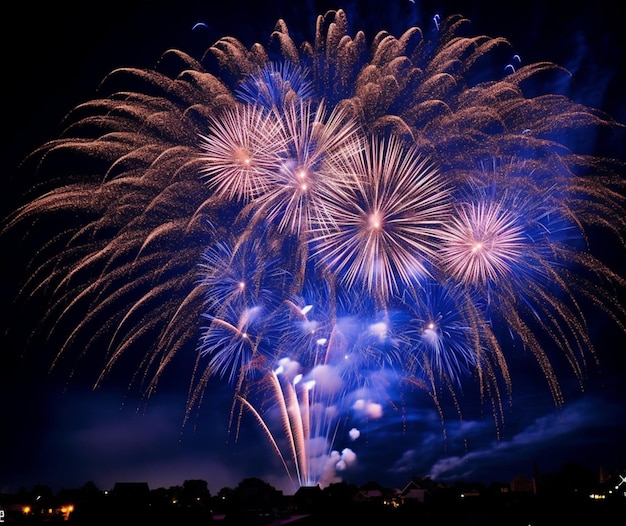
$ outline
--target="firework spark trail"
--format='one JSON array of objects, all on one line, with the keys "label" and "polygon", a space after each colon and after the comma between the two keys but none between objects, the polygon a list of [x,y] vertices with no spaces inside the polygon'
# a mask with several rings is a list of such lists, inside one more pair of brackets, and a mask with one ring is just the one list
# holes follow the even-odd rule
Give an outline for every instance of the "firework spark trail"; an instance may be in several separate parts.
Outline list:
[{"label": "firework spark trail", "polygon": [[255,214],[261,221],[278,225],[279,231],[283,231],[299,236],[311,230],[313,222],[320,226],[333,219],[327,212],[323,197],[333,193],[333,188],[343,183],[327,168],[325,160],[338,155],[351,155],[356,141],[351,140],[358,129],[355,122],[349,121],[338,111],[334,111],[327,117],[323,102],[314,109],[310,103],[288,104],[278,110],[288,139],[282,161],[276,165],[269,176],[271,191],[263,194],[255,202]]},{"label": "firework spark trail", "polygon": [[[363,31],[350,35],[346,13],[337,9],[317,18],[314,42],[295,42],[281,19],[264,47],[258,43],[248,49],[234,37],[220,38],[199,61],[176,49],[166,52],[154,70],[118,69],[103,80],[101,98],[80,105],[66,117],[64,135],[41,146],[23,164],[43,176],[43,184],[3,223],[2,236],[44,234],[49,241],[36,248],[21,295],[46,302],[51,339],[60,349],[54,364],[72,352],[88,353],[105,342],[104,366],[97,385],[124,360],[131,359],[135,379],[151,394],[169,365],[191,346],[195,351],[189,407],[202,400],[205,386],[215,377],[227,379],[235,391],[232,413],[238,430],[244,407],[260,422],[290,477],[302,484],[331,480],[356,457],[351,449],[334,447],[358,418],[381,418],[383,401],[393,402],[398,384],[426,390],[441,413],[442,385],[461,411],[456,391],[473,379],[491,406],[497,426],[503,421],[503,397],[511,398],[514,375],[507,363],[507,349],[519,344],[532,351],[557,405],[564,399],[553,362],[563,355],[581,384],[589,358],[596,359],[586,320],[588,305],[599,308],[623,330],[626,313],[615,294],[607,301],[604,291],[625,291],[626,280],[589,251],[588,239],[595,228],[608,231],[625,247],[626,215],[622,162],[578,152],[569,138],[590,129],[624,129],[609,117],[552,92],[527,97],[523,86],[546,73],[569,75],[565,69],[548,62],[483,70],[490,57],[499,65],[499,51],[514,55],[506,39],[465,35],[469,21],[458,15],[436,20],[436,31],[427,35],[414,26],[398,37],[381,30],[369,43]],[[282,406],[280,421],[290,452],[285,456],[264,407],[263,393]],[[276,370],[286,363],[300,368],[299,376]],[[75,313],[79,321],[66,330]]]},{"label": "firework spark trail", "polygon": [[203,172],[209,188],[213,190],[216,196],[231,200],[235,199],[248,202],[270,191],[269,180],[280,160],[280,153],[286,140],[279,122],[259,106],[245,105],[236,106],[233,110],[222,112],[212,120],[207,135],[202,137],[205,154],[203,158]]},{"label": "firework spark trail", "polygon": [[[462,298],[456,289],[448,289],[435,281],[428,281],[423,284],[423,289],[417,298],[412,298],[406,302],[407,311],[411,314],[407,329],[403,335],[408,340],[405,345],[412,350],[412,359],[407,364],[407,370],[432,366],[434,369],[434,378],[447,378],[452,382],[460,382],[465,373],[481,366],[481,347],[484,337],[475,338],[479,328],[470,320],[468,309],[463,308]],[[475,300],[470,303],[475,306],[479,301]]]},{"label": "firework spark trail", "polygon": [[524,235],[521,225],[516,224],[515,218],[508,212],[508,208],[497,202],[480,202],[461,208],[452,219],[449,238],[440,252],[447,273],[454,279],[461,282],[484,285],[490,282],[505,278],[510,274],[516,262],[522,258],[525,246]]},{"label": "firework spark trail", "polygon": [[344,166],[341,178],[351,182],[347,190],[336,192],[335,197],[328,198],[336,226],[313,238],[315,257],[339,275],[348,289],[356,286],[373,296],[379,296],[383,305],[396,293],[427,274],[426,268],[433,259],[440,229],[448,212],[448,194],[443,180],[412,150],[404,150],[399,142],[392,138],[388,144],[382,141],[374,141],[361,158],[351,158],[355,162]]}]

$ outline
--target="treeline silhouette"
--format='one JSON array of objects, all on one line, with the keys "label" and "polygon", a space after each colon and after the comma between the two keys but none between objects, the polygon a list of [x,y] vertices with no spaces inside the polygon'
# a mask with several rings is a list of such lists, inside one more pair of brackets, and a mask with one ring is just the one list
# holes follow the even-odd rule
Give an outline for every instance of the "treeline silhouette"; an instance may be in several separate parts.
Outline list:
[{"label": "treeline silhouette", "polygon": [[110,490],[100,490],[92,481],[75,490],[64,489],[55,494],[48,486],[38,485],[30,490],[22,489],[13,495],[3,495],[0,504],[5,524],[64,524],[76,526],[171,524],[178,526],[192,526],[210,523],[234,525],[324,525],[366,523],[395,525],[416,524],[426,526],[448,524],[457,526],[472,525],[537,526],[559,524],[595,526],[626,512],[626,485],[624,476],[617,473],[601,476],[576,464],[567,464],[559,472],[520,481],[518,476],[511,484],[495,483],[487,485],[462,481],[444,485],[428,478],[413,477],[403,490],[385,487],[373,481],[359,486],[346,482],[335,483],[325,487],[302,487],[293,495],[286,495],[259,478],[246,478],[233,488],[225,487],[212,495],[205,480],[185,480],[182,485],[151,490],[146,482],[118,483]]}]

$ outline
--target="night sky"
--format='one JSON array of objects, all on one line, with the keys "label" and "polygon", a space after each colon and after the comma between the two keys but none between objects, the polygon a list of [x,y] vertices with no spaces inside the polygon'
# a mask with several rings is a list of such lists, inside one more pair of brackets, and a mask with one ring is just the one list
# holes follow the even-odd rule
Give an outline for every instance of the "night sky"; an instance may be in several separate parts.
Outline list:
[{"label": "night sky", "polygon": [[[94,97],[100,81],[112,69],[123,66],[151,68],[167,48],[179,48],[195,55],[226,34],[247,43],[265,42],[277,19],[284,18],[295,40],[310,40],[316,16],[331,8],[344,8],[354,29],[363,29],[369,39],[382,27],[397,36],[412,25],[428,28],[434,15],[463,14],[473,22],[476,33],[508,38],[525,62],[552,61],[567,67],[573,75],[567,93],[577,102],[604,110],[626,124],[626,32],[617,8],[598,0],[579,11],[569,2],[414,2],[410,1],[324,2],[240,2],[162,1],[124,2],[114,0],[98,11],[77,11],[67,2],[53,2],[33,10],[26,4],[16,5],[3,33],[2,180],[0,212],[5,215],[19,203],[21,194],[33,184],[17,167],[27,153],[58,134],[62,117],[75,106]],[[151,488],[175,486],[189,479],[206,479],[212,494],[247,477],[258,477],[290,494],[293,490],[260,429],[252,417],[244,418],[238,438],[229,426],[233,390],[218,378],[210,382],[202,408],[183,425],[194,347],[167,371],[157,393],[147,401],[126,385],[134,372],[120,367],[95,391],[91,389],[100,365],[87,353],[78,366],[66,363],[49,373],[54,345],[37,339],[30,347],[26,342],[30,328],[38,323],[39,310],[14,304],[25,262],[20,243],[8,246],[3,241],[1,290],[3,325],[8,325],[0,345],[0,493],[43,484],[55,489],[80,487],[89,480],[104,490],[121,481],[147,481]],[[437,480],[509,481],[519,474],[531,477],[535,468],[545,473],[556,472],[567,462],[577,462],[599,473],[626,470],[626,335],[603,317],[592,313],[588,319],[592,338],[596,342],[599,364],[589,363],[583,390],[569,370],[558,371],[566,400],[561,408],[555,408],[543,375],[532,358],[519,350],[507,356],[514,374],[512,402],[504,408],[504,425],[497,430],[489,407],[482,405],[474,384],[469,380],[458,400],[463,407],[462,421],[449,401],[444,401],[446,420],[442,422],[427,394],[418,392],[385,409],[385,418],[367,421],[353,447],[359,461],[342,475],[345,481],[358,484],[371,480],[400,488],[413,476],[430,476]],[[592,242],[623,275],[623,247],[614,250],[600,239]],[[626,149],[620,142],[591,146],[624,157]]]}]

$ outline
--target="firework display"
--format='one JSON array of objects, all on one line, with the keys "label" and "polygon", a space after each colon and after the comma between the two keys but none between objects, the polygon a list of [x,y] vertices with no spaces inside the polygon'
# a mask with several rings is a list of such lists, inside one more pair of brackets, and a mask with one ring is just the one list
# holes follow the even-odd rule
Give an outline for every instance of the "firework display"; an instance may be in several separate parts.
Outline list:
[{"label": "firework display", "polygon": [[556,406],[564,401],[553,361],[565,359],[582,385],[588,363],[597,359],[587,320],[589,309],[600,311],[623,329],[623,278],[589,249],[589,233],[602,229],[623,245],[626,213],[622,162],[576,150],[576,137],[593,129],[611,130],[623,126],[601,112],[553,92],[527,95],[526,85],[540,75],[568,76],[566,69],[551,63],[523,64],[506,39],[470,34],[468,20],[459,15],[434,20],[432,28],[411,27],[403,35],[350,33],[346,13],[338,9],[319,16],[312,42],[296,42],[281,19],[265,44],[247,47],[234,37],[220,38],[199,58],[170,49],[152,70],[120,68],[104,78],[98,98],[77,106],[64,121],[64,134],[35,150],[24,163],[41,177],[33,195],[3,223],[3,235],[43,233],[48,240],[35,248],[22,293],[28,299],[47,298],[44,329],[61,343],[53,363],[99,352],[104,362],[96,386],[121,363],[132,368],[131,381],[150,397],[167,367],[182,353],[194,354],[188,410],[201,405],[208,382],[226,382],[233,388],[232,424],[236,429],[244,417],[256,419],[295,485],[330,484],[357,458],[352,443],[359,438],[359,422],[378,419],[399,392],[426,391],[440,412],[442,397],[455,398],[464,384],[475,383],[501,426],[505,402],[515,388],[507,353],[521,347],[536,359]]}]

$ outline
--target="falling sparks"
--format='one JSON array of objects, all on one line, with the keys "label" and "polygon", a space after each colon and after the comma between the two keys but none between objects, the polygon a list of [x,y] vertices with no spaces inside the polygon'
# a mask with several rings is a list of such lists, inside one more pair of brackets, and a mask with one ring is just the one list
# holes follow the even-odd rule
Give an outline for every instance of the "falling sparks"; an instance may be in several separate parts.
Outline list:
[{"label": "falling sparks", "polygon": [[[474,68],[479,59],[509,45],[504,39],[461,37],[467,19],[432,17],[436,32],[426,39],[419,28],[409,28],[399,39],[382,31],[368,44],[362,31],[350,36],[346,14],[339,9],[318,17],[314,42],[297,44],[280,20],[266,48],[258,44],[249,50],[232,36],[218,40],[199,61],[176,49],[165,54],[180,71],[116,69],[102,84],[102,97],[69,114],[63,137],[43,144],[24,164],[38,169],[50,185],[5,220],[3,234],[58,230],[35,252],[22,293],[34,300],[45,298],[51,339],[61,338],[55,364],[68,353],[107,349],[100,383],[123,357],[132,356],[144,393],[152,395],[164,370],[178,355],[195,351],[189,407],[199,404],[210,378],[225,379],[235,390],[232,414],[244,418],[235,406],[248,410],[261,425],[288,474],[299,484],[330,483],[357,461],[354,449],[337,445],[360,441],[358,423],[384,417],[385,403],[398,395],[399,385],[425,389],[440,410],[440,397],[474,380],[492,406],[497,425],[503,421],[502,399],[512,394],[513,374],[506,359],[509,347],[522,344],[537,360],[556,404],[563,400],[551,353],[564,356],[581,384],[588,357],[595,357],[585,315],[586,306],[599,307],[622,328],[626,313],[612,292],[624,290],[625,281],[588,250],[589,230],[604,227],[623,243],[626,221],[623,181],[617,160],[580,155],[566,139],[590,125],[609,129],[622,126],[596,111],[551,93],[526,98],[521,85],[559,67],[548,63],[523,65],[517,56],[486,80],[476,81]],[[85,162],[82,179],[75,179],[72,161]],[[282,56],[271,61],[268,49],[278,43]],[[106,91],[122,80],[128,84],[122,91]],[[77,313],[79,321],[63,332]]]}]

